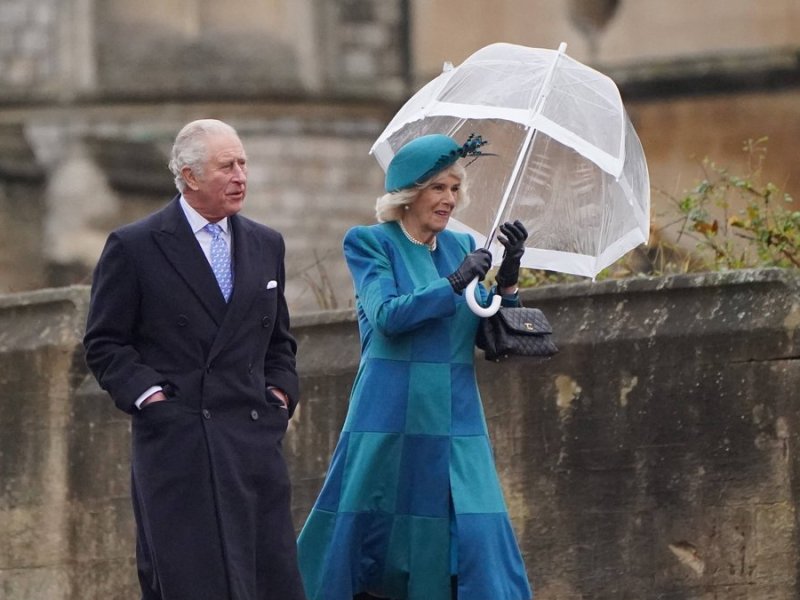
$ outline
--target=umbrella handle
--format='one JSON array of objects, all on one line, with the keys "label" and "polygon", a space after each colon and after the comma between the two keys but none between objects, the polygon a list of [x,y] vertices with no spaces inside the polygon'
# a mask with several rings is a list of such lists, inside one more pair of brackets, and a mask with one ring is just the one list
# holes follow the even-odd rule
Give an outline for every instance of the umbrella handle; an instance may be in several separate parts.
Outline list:
[{"label": "umbrella handle", "polygon": [[499,293],[492,298],[492,302],[488,307],[484,307],[479,304],[475,297],[475,292],[478,282],[478,278],[476,277],[470,281],[465,290],[465,297],[468,305],[472,312],[481,317],[489,317],[498,312],[502,299]]}]

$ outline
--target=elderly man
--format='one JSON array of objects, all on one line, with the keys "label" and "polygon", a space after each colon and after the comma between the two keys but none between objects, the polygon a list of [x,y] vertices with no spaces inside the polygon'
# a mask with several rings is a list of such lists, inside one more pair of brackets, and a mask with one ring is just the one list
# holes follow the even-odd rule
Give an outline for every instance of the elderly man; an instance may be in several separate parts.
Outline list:
[{"label": "elderly man", "polygon": [[160,211],[111,233],[95,270],[84,346],[89,367],[120,410],[132,415],[132,498],[137,527],[137,561],[143,600],[298,600],[305,598],[296,565],[295,537],[290,515],[290,483],[280,444],[299,396],[295,361],[296,343],[289,331],[289,317],[284,294],[284,241],[279,233],[239,215],[246,195],[247,157],[235,129],[220,121],[208,119],[189,123],[177,134],[169,164],[180,193]]}]

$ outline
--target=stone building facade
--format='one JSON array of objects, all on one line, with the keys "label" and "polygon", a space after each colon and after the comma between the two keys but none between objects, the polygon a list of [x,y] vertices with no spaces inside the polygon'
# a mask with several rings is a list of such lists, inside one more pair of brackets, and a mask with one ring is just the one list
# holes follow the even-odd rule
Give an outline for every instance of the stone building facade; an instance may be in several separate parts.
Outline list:
[{"label": "stone building facade", "polygon": [[710,0],[701,6],[688,0],[627,2],[612,0],[502,0],[487,11],[484,0],[242,0],[228,4],[202,0],[0,0],[0,227],[9,234],[0,237],[0,292],[87,282],[108,230],[161,206],[174,193],[165,158],[176,131],[189,119],[210,116],[228,120],[241,131],[252,165],[246,214],[279,228],[287,238],[290,303],[296,312],[350,305],[352,292],[339,245],[348,225],[372,222],[374,199],[381,192],[382,172],[367,150],[401,103],[448,60],[457,64],[481,46],[498,40],[549,48],[567,40],[569,54],[607,72],[618,82],[646,151],[654,189],[675,192],[689,187],[701,173],[696,163],[707,154],[722,164],[743,165],[742,142],[749,138],[770,137],[766,177],[800,196],[796,174],[800,128],[800,61],[795,33],[800,23],[800,9],[794,0]]}]

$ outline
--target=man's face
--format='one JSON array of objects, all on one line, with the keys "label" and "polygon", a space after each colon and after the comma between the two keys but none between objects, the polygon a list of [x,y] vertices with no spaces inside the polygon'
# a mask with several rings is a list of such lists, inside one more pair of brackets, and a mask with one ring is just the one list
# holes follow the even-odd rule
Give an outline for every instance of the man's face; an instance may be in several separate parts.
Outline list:
[{"label": "man's face", "polygon": [[247,169],[245,152],[241,142],[237,136],[232,134],[215,134],[207,138],[207,162],[200,173],[195,173],[186,166],[182,172],[187,185],[184,195],[189,205],[209,221],[215,222],[239,212],[242,208],[246,192]]}]

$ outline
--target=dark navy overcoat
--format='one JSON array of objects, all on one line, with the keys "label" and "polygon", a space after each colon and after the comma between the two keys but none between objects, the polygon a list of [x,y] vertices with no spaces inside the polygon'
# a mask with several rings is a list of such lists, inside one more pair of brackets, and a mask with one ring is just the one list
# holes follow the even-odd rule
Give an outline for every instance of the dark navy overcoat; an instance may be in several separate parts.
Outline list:
[{"label": "dark navy overcoat", "polygon": [[[290,485],[281,443],[299,394],[295,363],[296,344],[289,330],[289,319],[284,294],[284,241],[277,232],[239,215],[230,218],[233,237],[234,291],[227,305],[176,197],[163,210],[111,233],[95,270],[85,341],[87,364],[118,407],[132,416],[132,494],[137,527],[137,559],[144,600],[300,600],[304,597],[296,566],[295,538],[290,513]],[[138,396],[155,384],[163,387],[170,400],[137,409],[134,403]],[[272,386],[283,389],[291,399],[288,412],[268,390]]]}]

